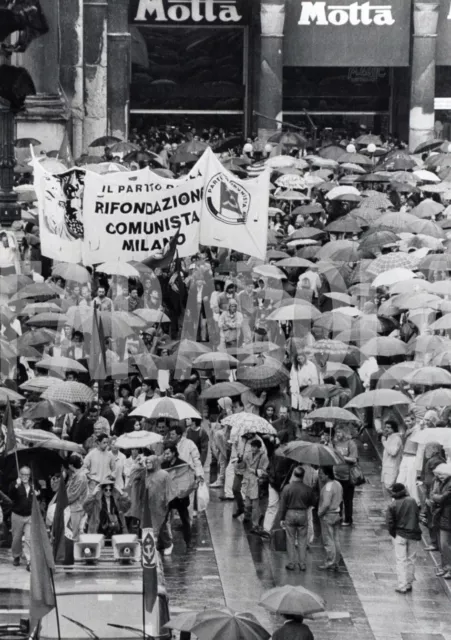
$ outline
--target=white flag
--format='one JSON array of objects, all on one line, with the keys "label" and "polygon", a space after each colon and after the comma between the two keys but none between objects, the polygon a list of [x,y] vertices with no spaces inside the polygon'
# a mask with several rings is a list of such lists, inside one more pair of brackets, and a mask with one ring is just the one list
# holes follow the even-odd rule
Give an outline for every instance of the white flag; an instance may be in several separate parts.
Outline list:
[{"label": "white flag", "polygon": [[262,173],[258,178],[247,180],[242,180],[225,169],[213,153],[209,150],[200,229],[200,244],[209,245],[229,249],[265,260],[267,244],[268,216],[270,176],[269,170]]}]

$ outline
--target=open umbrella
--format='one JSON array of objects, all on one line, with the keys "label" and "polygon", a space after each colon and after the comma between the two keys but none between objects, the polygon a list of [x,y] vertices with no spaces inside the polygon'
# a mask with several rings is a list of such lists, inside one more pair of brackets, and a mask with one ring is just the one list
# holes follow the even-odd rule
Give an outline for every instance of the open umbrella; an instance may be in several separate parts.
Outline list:
[{"label": "open umbrella", "polygon": [[181,421],[189,418],[194,419],[201,419],[200,413],[188,403],[182,400],[165,397],[160,398],[155,398],[145,402],[129,414],[133,417],[140,416],[150,419],[167,418]]},{"label": "open umbrella", "polygon": [[282,446],[276,450],[276,455],[280,455],[295,461],[301,464],[308,464],[318,466],[331,466],[343,464],[343,458],[339,453],[328,447],[319,443],[311,443],[303,441],[294,441]]},{"label": "open umbrella", "polygon": [[234,357],[224,352],[211,352],[209,353],[204,353],[196,357],[193,362],[193,367],[202,370],[231,367],[236,367],[239,361]]},{"label": "open umbrella", "polygon": [[310,615],[324,611],[326,606],[325,601],[317,594],[299,585],[283,585],[285,586],[276,587],[263,593],[260,599],[259,604],[266,609],[272,612],[281,615],[296,615],[306,617]]},{"label": "open umbrella", "polygon": [[375,288],[383,286],[389,286],[405,280],[410,280],[415,278],[415,274],[411,270],[403,268],[396,268],[384,272],[380,274],[373,280],[372,285]]},{"label": "open umbrella", "polygon": [[237,369],[237,376],[238,380],[250,388],[254,390],[266,389],[277,386],[287,381],[289,377],[289,372],[281,365],[278,367],[266,364],[262,364],[254,367],[243,367]]},{"label": "open umbrella", "polygon": [[281,322],[292,321],[310,321],[315,320],[321,317],[320,312],[312,305],[306,301],[301,301],[306,303],[304,304],[296,303],[279,308],[272,312],[267,318],[268,321],[277,321]]},{"label": "open umbrella", "polygon": [[399,384],[404,378],[404,376],[410,373],[418,368],[418,363],[413,361],[407,361],[393,365],[386,370],[380,377],[377,383],[377,389],[391,389]]},{"label": "open umbrella", "polygon": [[148,324],[158,324],[163,323],[170,322],[170,318],[165,314],[161,311],[157,309],[138,309],[133,313],[140,318]]},{"label": "open umbrella", "polygon": [[227,608],[205,610],[197,613],[191,612],[181,614],[170,620],[165,626],[180,631],[190,632],[200,640],[269,640],[270,634],[259,623],[253,614],[249,613],[237,613]]},{"label": "open umbrella", "polygon": [[101,264],[97,267],[97,271],[110,275],[116,275],[125,277],[130,278],[139,278],[139,271],[128,263],[124,262],[117,260],[119,261],[111,261]]},{"label": "open umbrella", "polygon": [[202,392],[200,397],[205,400],[218,399],[225,397],[231,397],[236,396],[248,391],[248,387],[238,382],[220,382],[206,389]]},{"label": "open umbrella", "polygon": [[60,312],[46,312],[40,313],[33,315],[30,319],[26,321],[25,325],[36,327],[49,327],[62,328],[66,321],[66,316]]},{"label": "open umbrella", "polygon": [[451,406],[451,389],[443,388],[437,388],[439,389],[432,390],[418,396],[415,401],[418,405],[422,406],[431,407],[444,407]]},{"label": "open umbrella", "polygon": [[0,403],[6,403],[7,401],[14,402],[24,400],[24,396],[21,395],[15,391],[4,386],[0,386]]},{"label": "open umbrella", "polygon": [[30,379],[20,385],[20,390],[30,392],[41,393],[50,387],[61,383],[60,379],[55,377],[51,377],[37,376],[37,377]]},{"label": "open umbrella", "polygon": [[22,310],[17,313],[17,315],[24,316],[32,316],[37,314],[46,313],[62,313],[62,309],[54,302],[43,302],[41,303],[30,303],[26,304]]},{"label": "open umbrella", "polygon": [[40,361],[36,363],[36,366],[43,369],[68,371],[81,372],[85,373],[88,370],[79,362],[71,358],[60,356],[55,356],[53,357],[47,356]]},{"label": "open umbrella", "polygon": [[360,420],[356,415],[349,411],[345,409],[338,407],[326,407],[315,410],[307,415],[307,419],[314,421],[335,421],[356,422],[360,422]]},{"label": "open umbrella", "polygon": [[402,268],[411,269],[415,267],[415,260],[410,256],[412,255],[402,252],[396,252],[380,256],[370,263],[368,270],[369,271],[376,276],[387,271],[397,268]]},{"label": "open umbrella", "polygon": [[29,298],[50,297],[48,298],[58,297],[64,293],[63,289],[51,283],[33,283],[26,286],[15,294],[9,301],[9,305],[16,301]]},{"label": "open umbrella", "polygon": [[30,346],[36,346],[43,345],[48,343],[52,343],[55,341],[56,333],[55,331],[49,329],[41,328],[42,329],[32,330],[27,332],[23,334],[16,339],[16,344],[20,354],[22,348],[26,348]]},{"label": "open umbrella", "polygon": [[366,392],[356,395],[345,407],[345,409],[359,409],[369,407],[385,407],[399,405],[408,405],[412,402],[410,398],[401,392],[389,389],[378,389]]},{"label": "open umbrella", "polygon": [[97,138],[92,142],[91,142],[89,146],[90,148],[103,147],[114,145],[114,144],[122,142],[121,139],[114,136],[108,135]]},{"label": "open umbrella", "polygon": [[330,397],[333,392],[337,389],[337,386],[333,384],[314,384],[306,387],[300,394],[305,397],[316,398],[320,398],[325,399]]},{"label": "open umbrella", "polygon": [[50,387],[40,396],[44,399],[55,400],[74,404],[79,403],[89,403],[94,401],[95,395],[92,389],[86,385],[75,381],[63,381]]},{"label": "open umbrella", "polygon": [[374,356],[372,357],[383,356],[388,357],[396,355],[405,355],[407,348],[405,343],[398,339],[393,337],[386,337],[381,336],[377,337],[374,337],[361,347],[362,352],[369,357]]},{"label": "open umbrella", "polygon": [[75,405],[69,403],[44,399],[26,409],[23,414],[23,418],[32,419],[56,417],[63,415],[75,413],[76,409]]},{"label": "open umbrella", "polygon": [[411,385],[416,385],[433,386],[438,385],[451,386],[451,373],[439,367],[433,366],[427,366],[410,372],[403,376],[404,380]]},{"label": "open umbrella", "polygon": [[258,415],[245,412],[241,412],[241,413],[228,416],[221,420],[222,424],[232,427],[240,427],[241,431],[241,434],[248,433],[255,433],[272,435],[276,435],[277,432],[273,426],[266,420]]},{"label": "open umbrella", "polygon": [[162,435],[147,431],[133,431],[135,432],[126,433],[120,436],[119,437],[116,442],[116,446],[121,449],[129,449],[150,448],[163,440]]},{"label": "open umbrella", "polygon": [[85,267],[77,264],[65,263],[60,263],[55,265],[52,271],[52,275],[61,277],[65,280],[73,282],[81,283],[89,283],[91,280],[91,276]]},{"label": "open umbrella", "polygon": [[266,277],[275,279],[280,280],[287,279],[285,273],[280,269],[276,265],[264,264],[263,265],[259,265],[253,268],[253,271],[259,275]]}]

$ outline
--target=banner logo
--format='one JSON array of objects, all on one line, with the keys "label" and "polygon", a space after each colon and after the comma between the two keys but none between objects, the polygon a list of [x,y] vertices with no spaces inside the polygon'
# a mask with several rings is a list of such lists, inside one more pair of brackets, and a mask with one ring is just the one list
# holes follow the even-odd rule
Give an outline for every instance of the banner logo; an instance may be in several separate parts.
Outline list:
[{"label": "banner logo", "polygon": [[143,568],[148,569],[155,568],[156,564],[156,550],[154,537],[152,529],[144,529],[142,536],[142,562]]},{"label": "banner logo", "polygon": [[390,26],[394,24],[395,20],[393,17],[391,5],[373,5],[369,2],[360,3],[356,2],[349,5],[329,5],[325,2],[319,2],[303,1],[302,4],[300,18],[298,24],[304,26],[315,24],[322,26],[341,26],[347,24],[354,26],[361,25],[367,26],[372,25],[382,26],[386,25]]},{"label": "banner logo", "polygon": [[246,224],[251,202],[251,197],[248,191],[241,185],[234,181],[229,179],[224,173],[218,173],[212,177],[207,186],[206,193],[206,204],[209,211],[216,219],[224,223],[232,225],[239,225]]},{"label": "banner logo", "polygon": [[132,21],[137,22],[172,23],[184,24],[195,23],[193,24],[202,23],[209,24],[213,23],[226,24],[235,24],[243,22],[243,17],[237,5],[237,0],[140,0]]}]

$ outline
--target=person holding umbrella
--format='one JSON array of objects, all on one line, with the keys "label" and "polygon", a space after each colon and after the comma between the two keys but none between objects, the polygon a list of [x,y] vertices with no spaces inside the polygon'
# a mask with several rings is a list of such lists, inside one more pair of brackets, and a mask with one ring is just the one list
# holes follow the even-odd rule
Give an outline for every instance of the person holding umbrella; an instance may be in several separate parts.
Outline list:
[{"label": "person holding umbrella", "polygon": [[304,617],[300,615],[287,614],[282,616],[285,618],[284,624],[273,633],[272,640],[314,640],[314,636],[310,628],[303,621]]}]

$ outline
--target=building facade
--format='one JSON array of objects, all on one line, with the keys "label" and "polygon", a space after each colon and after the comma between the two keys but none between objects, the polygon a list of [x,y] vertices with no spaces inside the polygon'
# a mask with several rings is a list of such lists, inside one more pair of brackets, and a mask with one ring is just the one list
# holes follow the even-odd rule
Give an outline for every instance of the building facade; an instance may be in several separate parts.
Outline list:
[{"label": "building facade", "polygon": [[19,117],[19,134],[40,138],[45,149],[57,149],[67,129],[76,156],[86,151],[94,138],[108,134],[126,138],[131,128],[188,121],[203,128],[212,125],[265,137],[282,119],[303,126],[345,128],[363,123],[374,133],[396,132],[413,147],[436,134],[450,137],[451,117],[451,0],[339,0],[128,0],[40,0],[50,22],[50,33],[34,42],[19,61],[31,71],[38,94],[28,101],[28,109]]}]

